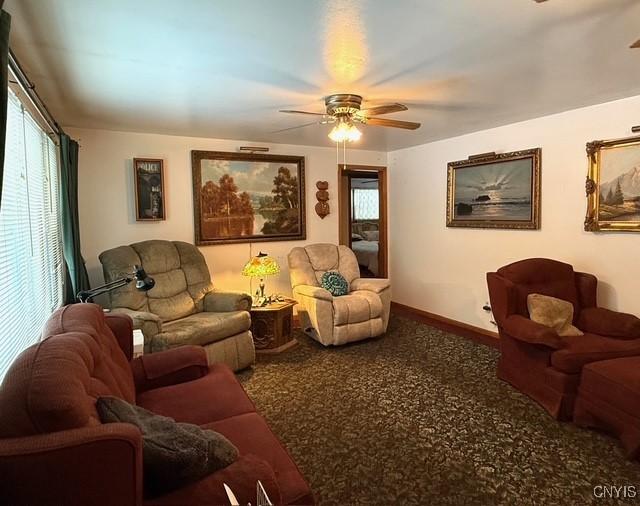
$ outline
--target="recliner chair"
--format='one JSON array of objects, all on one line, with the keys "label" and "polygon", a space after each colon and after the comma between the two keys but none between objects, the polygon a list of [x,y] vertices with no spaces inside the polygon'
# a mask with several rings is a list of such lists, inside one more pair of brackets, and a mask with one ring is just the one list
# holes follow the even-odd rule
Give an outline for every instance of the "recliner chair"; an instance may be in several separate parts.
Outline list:
[{"label": "recliner chair", "polygon": [[[597,278],[590,274],[574,271],[571,265],[550,259],[532,258],[510,264],[487,274],[487,279],[492,310],[499,329],[501,354],[498,365],[498,376],[538,402],[556,419],[567,420],[572,419],[575,400],[582,367],[589,363],[615,358],[640,355],[640,319],[634,316],[597,307]],[[574,307],[573,324],[585,333],[581,336],[561,337],[551,328],[530,320],[527,305],[527,296],[533,293],[551,296],[571,302]]]},{"label": "recliner chair", "polygon": [[183,345],[202,345],[206,351],[209,363],[222,362],[239,371],[255,362],[255,350],[250,329],[251,325],[250,310],[252,302],[251,296],[245,293],[214,290],[209,271],[203,256],[195,245],[179,241],[149,240],[108,250],[100,254],[99,258],[102,263],[105,281],[109,282],[129,274],[133,265],[141,265],[149,275],[155,279],[156,285],[147,292],[136,290],[132,284],[110,292],[112,312],[126,314],[133,319],[134,327],[141,329],[144,335],[145,353],[161,351]]},{"label": "recliner chair", "polygon": [[[339,345],[380,335],[386,331],[390,313],[391,291],[389,279],[361,278],[356,256],[348,247],[329,244],[314,244],[303,247],[293,248],[289,254],[288,259],[293,296],[298,303],[297,309],[303,331],[324,345]],[[321,276],[328,271],[337,271],[349,282],[349,293],[343,296],[335,297],[320,285]]]}]

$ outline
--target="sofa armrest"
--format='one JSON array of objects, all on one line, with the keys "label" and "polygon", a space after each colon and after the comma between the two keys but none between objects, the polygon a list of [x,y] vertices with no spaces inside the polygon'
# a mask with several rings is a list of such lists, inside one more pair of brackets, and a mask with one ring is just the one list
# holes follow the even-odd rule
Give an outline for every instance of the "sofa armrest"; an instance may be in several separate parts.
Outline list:
[{"label": "sofa armrest", "polygon": [[145,347],[150,343],[156,335],[162,332],[162,319],[158,316],[152,313],[141,311],[137,311],[122,307],[116,307],[111,310],[111,314],[123,314],[129,316],[133,322],[133,328],[141,330],[144,337]]},{"label": "sofa armrest", "polygon": [[3,504],[27,505],[36,504],[48,505],[69,504],[96,504],[114,506],[138,506],[142,504],[142,437],[138,428],[130,424],[114,423],[25,437],[0,439],[0,496]]},{"label": "sofa armrest", "polygon": [[631,339],[640,338],[640,319],[632,314],[623,313],[596,307],[582,309],[578,321],[578,327],[585,332],[597,334],[604,336],[625,339]]},{"label": "sofa armrest", "polygon": [[252,298],[250,294],[239,291],[218,291],[214,290],[206,294],[204,298],[204,312],[220,312],[243,311],[250,311],[252,304]]},{"label": "sofa armrest", "polygon": [[389,279],[377,278],[357,278],[351,282],[350,287],[352,291],[359,290],[371,291],[372,292],[379,293],[391,286]]},{"label": "sofa armrest", "polygon": [[203,377],[208,373],[208,363],[205,349],[199,346],[181,346],[176,348],[150,354],[146,354],[131,361],[131,367],[137,392],[139,392],[190,381]]},{"label": "sofa armrest", "polygon": [[297,285],[293,290],[294,294],[298,294],[304,296],[313,298],[333,302],[333,297],[329,291],[323,288],[309,285]]},{"label": "sofa armrest", "polygon": [[124,314],[113,314],[109,313],[105,315],[106,317],[106,322],[114,334],[120,347],[123,351],[127,359],[130,360],[133,358],[133,323],[132,318]]},{"label": "sofa armrest", "polygon": [[504,320],[503,329],[507,334],[515,339],[532,344],[543,345],[555,349],[561,349],[564,345],[563,341],[553,329],[533,321],[520,315],[510,315]]}]

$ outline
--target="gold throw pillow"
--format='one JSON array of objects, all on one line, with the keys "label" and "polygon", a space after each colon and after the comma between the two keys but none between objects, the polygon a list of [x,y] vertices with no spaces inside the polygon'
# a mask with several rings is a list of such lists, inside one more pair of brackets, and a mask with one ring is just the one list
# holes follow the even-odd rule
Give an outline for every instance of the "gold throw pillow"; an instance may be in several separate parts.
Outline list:
[{"label": "gold throw pillow", "polygon": [[553,297],[539,294],[529,294],[527,298],[527,303],[530,319],[536,322],[554,329],[558,335],[563,337],[572,336],[580,336],[584,334],[579,329],[572,325],[574,308],[570,302]]}]

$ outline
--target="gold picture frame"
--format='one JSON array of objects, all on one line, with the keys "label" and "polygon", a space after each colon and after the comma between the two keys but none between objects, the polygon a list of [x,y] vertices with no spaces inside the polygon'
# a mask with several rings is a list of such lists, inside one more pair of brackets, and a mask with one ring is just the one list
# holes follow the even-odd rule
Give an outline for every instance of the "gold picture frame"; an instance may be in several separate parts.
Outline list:
[{"label": "gold picture frame", "polygon": [[447,227],[485,228],[494,229],[540,229],[541,189],[541,148],[535,148],[506,153],[488,153],[472,156],[465,160],[448,163],[446,223]]},{"label": "gold picture frame", "polygon": [[640,232],[640,135],[632,137],[588,142],[586,148],[589,164],[585,188],[587,200],[587,210],[584,225],[585,231],[593,232],[602,231]]},{"label": "gold picture frame", "polygon": [[306,236],[305,156],[277,155],[193,150],[192,155],[192,170],[194,205],[195,244],[200,246],[218,244],[304,240]]}]

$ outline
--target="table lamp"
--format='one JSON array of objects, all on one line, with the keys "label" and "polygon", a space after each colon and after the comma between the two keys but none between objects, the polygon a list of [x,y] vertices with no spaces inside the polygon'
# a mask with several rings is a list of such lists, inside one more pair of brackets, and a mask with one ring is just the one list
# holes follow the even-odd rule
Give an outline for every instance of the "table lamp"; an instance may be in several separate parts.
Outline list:
[{"label": "table lamp", "polygon": [[260,278],[259,291],[257,298],[254,302],[254,305],[266,305],[267,301],[265,297],[265,289],[264,276],[273,275],[280,273],[280,267],[275,259],[265,253],[261,252],[256,256],[252,257],[245,265],[242,271],[242,275],[254,278]]}]

